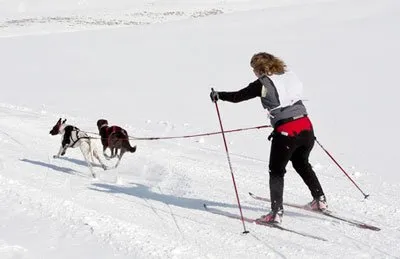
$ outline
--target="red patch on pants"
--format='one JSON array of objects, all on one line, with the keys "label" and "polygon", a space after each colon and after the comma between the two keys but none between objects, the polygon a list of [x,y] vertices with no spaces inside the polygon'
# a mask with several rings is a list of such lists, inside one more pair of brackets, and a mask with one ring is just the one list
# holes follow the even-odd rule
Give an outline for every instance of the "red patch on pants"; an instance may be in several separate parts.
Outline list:
[{"label": "red patch on pants", "polygon": [[274,130],[284,135],[293,136],[297,135],[298,134],[302,131],[308,131],[312,130],[312,124],[309,118],[306,116],[283,124],[279,126]]}]

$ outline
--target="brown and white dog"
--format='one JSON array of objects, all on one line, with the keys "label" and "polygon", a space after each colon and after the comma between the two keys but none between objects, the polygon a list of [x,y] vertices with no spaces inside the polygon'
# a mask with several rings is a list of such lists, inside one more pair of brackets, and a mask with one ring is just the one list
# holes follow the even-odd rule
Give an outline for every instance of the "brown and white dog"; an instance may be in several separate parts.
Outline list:
[{"label": "brown and white dog", "polygon": [[[101,137],[101,141],[103,146],[103,153],[105,157],[109,159],[113,158],[117,156],[118,160],[115,166],[115,169],[119,164],[121,159],[124,153],[128,151],[132,153],[136,152],[136,146],[131,146],[129,142],[129,137],[127,131],[122,128],[118,126],[114,126],[108,127],[108,121],[104,119],[99,119],[97,122],[97,126]],[[108,147],[111,151],[111,156],[108,156],[105,152]]]},{"label": "brown and white dog", "polygon": [[99,156],[98,151],[93,144],[89,136],[85,132],[81,131],[77,127],[70,125],[66,125],[66,119],[62,120],[61,117],[49,132],[52,135],[62,135],[61,146],[57,155],[54,155],[53,158],[58,158],[64,155],[68,147],[69,148],[74,148],[79,147],[89,168],[91,173],[94,178],[96,177],[92,165],[90,161],[94,162],[93,156],[98,160],[104,170],[108,167],[102,162]]}]

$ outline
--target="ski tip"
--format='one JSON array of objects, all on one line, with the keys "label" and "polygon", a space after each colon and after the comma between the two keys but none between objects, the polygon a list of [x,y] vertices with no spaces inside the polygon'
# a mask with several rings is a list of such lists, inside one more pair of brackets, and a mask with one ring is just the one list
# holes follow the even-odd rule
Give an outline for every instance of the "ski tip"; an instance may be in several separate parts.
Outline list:
[{"label": "ski tip", "polygon": [[381,229],[377,227],[370,225],[365,224],[361,224],[360,227],[362,228],[371,230],[376,231],[380,231]]}]

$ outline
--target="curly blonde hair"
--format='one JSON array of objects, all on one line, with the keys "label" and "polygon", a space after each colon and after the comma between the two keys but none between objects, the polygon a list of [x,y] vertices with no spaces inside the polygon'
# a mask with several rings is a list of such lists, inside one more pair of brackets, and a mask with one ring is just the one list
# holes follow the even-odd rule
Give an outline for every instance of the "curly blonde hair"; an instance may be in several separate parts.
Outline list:
[{"label": "curly blonde hair", "polygon": [[269,76],[276,74],[277,75],[284,74],[286,71],[286,64],[280,59],[276,57],[271,54],[265,52],[261,52],[253,55],[251,59],[250,64],[254,71],[259,73],[260,75],[265,74]]}]

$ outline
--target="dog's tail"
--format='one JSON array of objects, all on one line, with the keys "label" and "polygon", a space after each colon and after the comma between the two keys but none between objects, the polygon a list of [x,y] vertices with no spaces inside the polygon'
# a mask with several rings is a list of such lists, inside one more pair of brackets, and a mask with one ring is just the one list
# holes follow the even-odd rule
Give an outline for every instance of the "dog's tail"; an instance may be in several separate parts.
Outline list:
[{"label": "dog's tail", "polygon": [[[126,132],[120,131],[122,132],[115,132],[114,135],[116,137],[117,141],[121,143],[120,145],[125,149],[125,150],[130,152],[133,153],[135,152],[137,148],[136,145],[132,147],[130,144],[129,139],[129,138]],[[114,144],[115,145],[119,145],[116,141]]]},{"label": "dog's tail", "polygon": [[128,140],[124,143],[126,143],[125,146],[127,150],[128,151],[132,153],[134,153],[136,151],[137,147],[136,145],[132,147],[129,142]]},{"label": "dog's tail", "polygon": [[127,150],[130,151],[132,153],[134,153],[136,151],[137,147],[136,145],[132,147],[132,145],[131,147],[129,143],[130,148]]},{"label": "dog's tail", "polygon": [[125,144],[126,142],[125,146],[127,150],[128,151],[132,153],[134,153],[136,151],[137,147],[136,145],[132,147],[130,144],[128,135],[125,131],[125,136],[126,134],[125,139],[126,140]]}]

